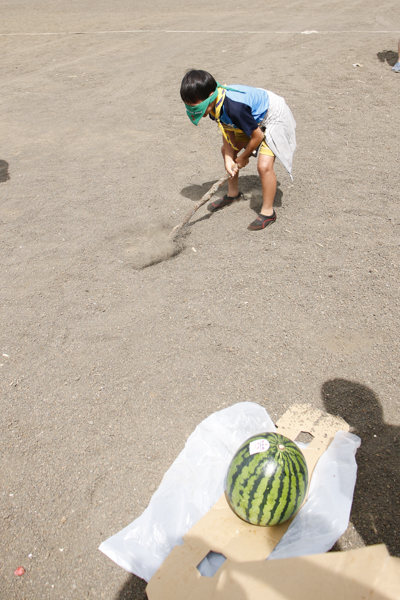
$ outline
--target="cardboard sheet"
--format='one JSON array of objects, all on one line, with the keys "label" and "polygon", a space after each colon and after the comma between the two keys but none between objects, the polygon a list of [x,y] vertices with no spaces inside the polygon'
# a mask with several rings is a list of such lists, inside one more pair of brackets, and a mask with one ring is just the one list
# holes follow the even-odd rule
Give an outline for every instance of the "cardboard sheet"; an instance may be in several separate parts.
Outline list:
[{"label": "cardboard sheet", "polygon": [[258,600],[262,599],[279,600],[400,600],[400,559],[390,557],[384,544],[345,552],[331,553],[273,561],[227,561],[213,578],[202,577],[194,588],[184,578],[174,585],[164,586],[161,596],[155,595],[156,587],[150,585],[147,591],[149,600],[162,597],[166,600],[178,599],[193,600]]}]

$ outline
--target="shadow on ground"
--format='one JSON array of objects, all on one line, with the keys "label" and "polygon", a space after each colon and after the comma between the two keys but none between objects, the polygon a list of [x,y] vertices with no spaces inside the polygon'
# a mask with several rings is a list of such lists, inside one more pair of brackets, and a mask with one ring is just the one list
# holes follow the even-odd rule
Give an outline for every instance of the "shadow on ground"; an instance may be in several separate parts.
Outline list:
[{"label": "shadow on ground", "polygon": [[0,182],[5,182],[9,180],[10,178],[8,170],[9,164],[9,163],[4,160],[0,159]]},{"label": "shadow on ground", "polygon": [[329,413],[340,416],[347,421],[362,441],[361,446],[357,452],[358,471],[351,516],[351,520],[366,545],[385,543],[391,555],[400,557],[400,427],[385,423],[381,405],[377,396],[369,387],[344,379],[334,379],[324,383],[321,390],[322,399],[326,409]]},{"label": "shadow on ground", "polygon": [[[244,194],[258,196],[262,197],[262,190],[260,178],[256,175],[244,175],[239,177],[240,191]],[[216,180],[206,182],[201,185],[193,185],[183,188],[180,193],[183,196],[191,200],[196,202],[200,200],[204,194],[208,192],[211,187],[218,180]],[[279,189],[280,183],[278,180],[277,185],[278,186],[276,195],[274,205],[279,207],[282,206],[282,200],[283,192]],[[227,184],[225,184],[220,188],[222,194],[226,194]]]},{"label": "shadow on ground", "polygon": [[379,52],[378,51],[377,56],[380,62],[386,62],[392,67],[394,66],[399,59],[399,56],[397,52],[384,50],[384,51]]},{"label": "shadow on ground", "polygon": [[[258,214],[260,212],[262,204],[262,191],[261,182],[258,176],[254,175],[240,176],[240,190],[250,201],[249,208]],[[183,188],[180,193],[194,202],[198,202],[210,189],[217,180],[213,180],[200,185],[193,185]],[[277,189],[274,201],[274,207],[282,207],[283,191],[279,188],[281,182],[277,181]],[[213,213],[207,213],[198,219],[190,222],[189,227],[201,221],[209,219]],[[224,196],[227,192],[227,184],[223,184],[214,196]]]},{"label": "shadow on ground", "polygon": [[130,575],[121,589],[115,598],[115,600],[147,600],[147,595],[145,590],[147,585],[146,581],[145,581],[134,575]]}]

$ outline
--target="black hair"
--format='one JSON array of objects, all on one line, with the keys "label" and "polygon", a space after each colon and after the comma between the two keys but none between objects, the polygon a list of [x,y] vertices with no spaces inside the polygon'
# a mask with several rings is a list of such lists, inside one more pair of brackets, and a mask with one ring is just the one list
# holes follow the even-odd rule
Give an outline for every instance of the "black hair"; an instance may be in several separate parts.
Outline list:
[{"label": "black hair", "polygon": [[184,76],[181,84],[180,93],[183,102],[190,104],[194,104],[205,100],[214,92],[217,87],[217,82],[211,74],[202,70],[190,70]]}]

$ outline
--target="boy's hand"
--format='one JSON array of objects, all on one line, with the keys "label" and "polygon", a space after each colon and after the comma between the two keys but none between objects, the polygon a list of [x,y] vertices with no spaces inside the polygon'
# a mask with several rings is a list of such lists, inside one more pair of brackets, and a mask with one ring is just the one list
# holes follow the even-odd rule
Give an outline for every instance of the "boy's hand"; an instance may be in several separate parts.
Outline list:
[{"label": "boy's hand", "polygon": [[240,169],[246,166],[249,162],[249,158],[242,158],[242,156],[238,156],[236,159],[236,164],[238,167]]},{"label": "boy's hand", "polygon": [[228,156],[225,156],[225,168],[228,173],[232,177],[235,175],[239,168],[237,162],[234,161],[232,157]]}]

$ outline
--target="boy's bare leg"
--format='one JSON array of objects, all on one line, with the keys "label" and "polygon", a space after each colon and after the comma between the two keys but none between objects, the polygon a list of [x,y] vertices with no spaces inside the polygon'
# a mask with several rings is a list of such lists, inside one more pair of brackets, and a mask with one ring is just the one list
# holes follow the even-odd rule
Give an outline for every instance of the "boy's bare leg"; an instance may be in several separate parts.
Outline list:
[{"label": "boy's bare leg", "polygon": [[236,151],[223,139],[223,144],[221,148],[221,151],[225,166],[226,171],[230,174],[230,178],[228,180],[228,193],[221,198],[213,201],[206,207],[211,213],[230,204],[234,201],[238,199],[239,193],[239,186],[238,182],[239,174],[239,170],[235,162],[238,152]]},{"label": "boy's bare leg", "polygon": [[[239,185],[238,181],[239,177],[239,169],[233,176],[228,179],[228,196],[231,198],[235,198],[239,193]],[[232,150],[228,153],[234,162],[237,156],[237,152]],[[221,149],[224,161],[225,163],[225,148],[223,145]]]},{"label": "boy's bare leg", "polygon": [[277,181],[274,169],[274,165],[275,157],[260,154],[258,158],[257,168],[261,180],[263,197],[263,203],[261,211],[261,214],[267,216],[271,216],[274,211],[273,207],[277,186]]},{"label": "boy's bare leg", "polygon": [[238,181],[239,177],[239,171],[237,171],[234,176],[229,179],[228,180],[228,196],[232,198],[236,197],[239,193],[239,185]]},{"label": "boy's bare leg", "polygon": [[[239,185],[238,181],[239,177],[239,169],[228,181],[228,196],[234,198],[239,194]],[[222,155],[225,163],[226,157],[230,157],[234,163],[236,159],[238,152],[233,149],[227,142],[223,137],[223,144],[221,148]],[[233,144],[234,144],[238,147],[239,151],[246,146],[245,144],[237,143],[233,132],[229,132],[229,135]]]}]

